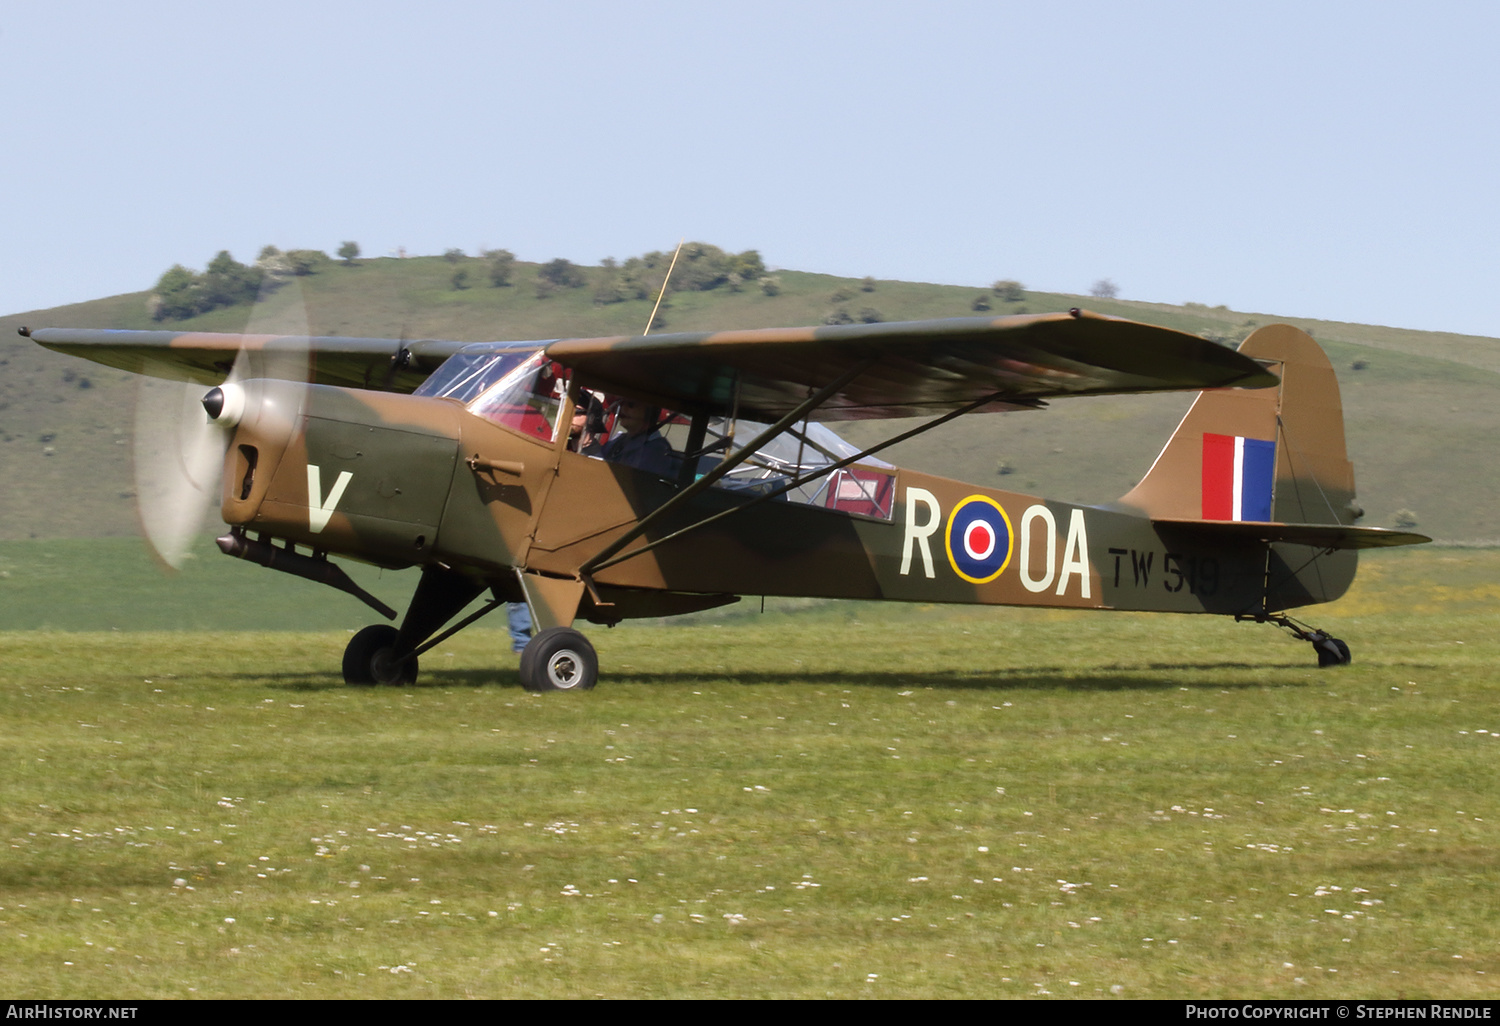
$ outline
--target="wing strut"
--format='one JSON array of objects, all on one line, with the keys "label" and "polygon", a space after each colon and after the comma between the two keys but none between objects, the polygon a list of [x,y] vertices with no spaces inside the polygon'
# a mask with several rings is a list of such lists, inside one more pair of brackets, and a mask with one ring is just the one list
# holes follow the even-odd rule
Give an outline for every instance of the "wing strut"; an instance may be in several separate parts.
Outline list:
[{"label": "wing strut", "polygon": [[[981,398],[843,459],[795,478],[775,490],[762,494],[743,504],[703,518],[665,536],[621,555],[615,555],[627,539],[597,555],[581,571],[587,575],[643,554],[699,528],[747,510],[877,453],[889,447],[935,428],[951,420],[1004,397],[1002,391]],[[766,431],[733,456],[737,463],[743,461],[749,452],[757,449],[766,440]],[[1006,401],[1020,403],[1015,398]],[[1026,405],[1042,405],[1038,402]]]},{"label": "wing strut", "polygon": [[794,408],[738,450],[726,456],[723,461],[640,520],[627,532],[580,566],[579,573],[585,580],[597,569],[626,546],[640,537],[655,523],[674,512],[692,498],[708,488],[792,424],[809,416],[811,412],[878,361],[878,356],[863,360]]}]

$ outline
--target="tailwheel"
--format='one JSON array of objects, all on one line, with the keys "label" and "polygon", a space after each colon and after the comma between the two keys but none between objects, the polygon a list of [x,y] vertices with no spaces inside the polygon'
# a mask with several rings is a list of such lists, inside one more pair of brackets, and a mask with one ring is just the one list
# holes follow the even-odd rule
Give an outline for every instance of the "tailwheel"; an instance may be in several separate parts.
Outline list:
[{"label": "tailwheel", "polygon": [[526,646],[520,659],[520,676],[524,689],[531,691],[563,691],[592,689],[597,681],[598,660],[594,648],[583,634],[568,627],[552,627],[539,632]]},{"label": "tailwheel", "polygon": [[1287,631],[1299,640],[1311,643],[1320,668],[1349,665],[1352,661],[1349,647],[1344,641],[1283,614],[1237,614],[1235,620],[1240,621],[1269,622]]},{"label": "tailwheel", "polygon": [[345,650],[342,667],[346,684],[362,686],[380,685],[411,685],[418,677],[418,663],[414,656],[399,662],[395,660],[395,647],[398,635],[396,628],[386,625],[372,625],[361,630],[352,638]]},{"label": "tailwheel", "polygon": [[1324,635],[1321,639],[1312,641],[1320,669],[1336,666],[1349,665],[1351,661],[1351,655],[1349,647],[1343,640]]}]

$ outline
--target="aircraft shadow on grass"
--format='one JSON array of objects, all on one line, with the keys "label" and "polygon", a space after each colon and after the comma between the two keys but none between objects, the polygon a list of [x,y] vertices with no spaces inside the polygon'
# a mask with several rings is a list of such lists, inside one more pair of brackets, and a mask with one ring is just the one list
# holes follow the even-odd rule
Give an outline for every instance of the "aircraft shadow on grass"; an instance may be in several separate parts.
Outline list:
[{"label": "aircraft shadow on grass", "polygon": [[[709,674],[698,672],[618,672],[616,683],[673,686],[716,684],[751,687],[817,685],[830,687],[900,689],[923,688],[960,691],[1082,691],[1245,690],[1267,686],[1269,675],[1275,674],[1274,687],[1303,687],[1320,681],[1305,674],[1305,663],[1297,660],[1269,665],[1228,661],[1189,663],[1149,663],[1078,670],[1060,666],[1034,666],[985,671],[869,672],[821,671],[817,672],[761,671]],[[426,672],[422,682],[400,686],[399,691],[448,688],[512,688],[521,685],[516,670],[467,669]],[[342,680],[325,674],[289,673],[281,674],[225,674],[218,678],[227,681],[266,681],[272,689],[303,691],[346,691]],[[1231,679],[1203,681],[1180,677],[1183,672],[1233,674]],[[371,695],[390,694],[391,687],[370,687]],[[1433,669],[1431,665],[1401,664],[1404,670]]]}]

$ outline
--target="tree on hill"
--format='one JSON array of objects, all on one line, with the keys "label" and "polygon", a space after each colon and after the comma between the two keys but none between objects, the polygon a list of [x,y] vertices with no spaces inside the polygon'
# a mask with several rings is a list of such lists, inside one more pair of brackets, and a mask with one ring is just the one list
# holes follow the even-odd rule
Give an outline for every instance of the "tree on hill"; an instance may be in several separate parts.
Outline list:
[{"label": "tree on hill", "polygon": [[262,247],[255,266],[262,272],[265,288],[272,290],[279,287],[295,273],[290,261],[283,252],[273,245]]},{"label": "tree on hill", "polygon": [[515,256],[511,251],[504,249],[488,251],[485,255],[489,260],[489,276],[492,287],[504,287],[509,286],[514,272]]},{"label": "tree on hill", "polygon": [[354,262],[360,255],[360,248],[356,241],[344,241],[336,253],[344,262],[348,266],[352,266]]},{"label": "tree on hill", "polygon": [[181,319],[192,316],[196,311],[195,275],[179,263],[164,272],[153,289],[147,304],[154,320]]},{"label": "tree on hill", "polygon": [[1111,279],[1103,278],[1095,282],[1090,289],[1090,295],[1097,298],[1114,299],[1118,297],[1119,291],[1118,286]]},{"label": "tree on hill", "polygon": [[210,263],[198,282],[198,312],[254,301],[259,291],[262,277],[260,272],[233,259],[228,251],[220,251]]},{"label": "tree on hill", "polygon": [[738,292],[746,282],[760,281],[767,273],[759,251],[750,250],[731,255],[715,245],[692,241],[682,246],[675,267],[671,267],[673,253],[654,251],[628,259],[618,269],[615,291],[622,299],[652,300],[662,291],[664,281],[667,292],[707,291],[726,286]]},{"label": "tree on hill", "polygon": [[278,285],[291,276],[306,276],[315,273],[318,267],[331,262],[331,258],[324,251],[303,249],[283,252],[273,245],[267,245],[261,250],[256,266],[269,276],[275,279]]},{"label": "tree on hill", "polygon": [[694,242],[683,246],[669,283],[669,288],[678,291],[708,291],[730,283],[731,276],[737,276],[740,281],[757,278],[764,274],[764,265],[757,251],[749,250],[735,256],[711,244]]},{"label": "tree on hill", "polygon": [[274,290],[294,276],[312,274],[319,266],[330,262],[331,258],[320,250],[297,250],[283,252],[273,245],[263,247],[255,264],[248,266],[236,261],[228,251],[219,251],[202,274],[196,274],[181,265],[175,265],[162,275],[153,289],[147,305],[154,320],[182,319],[216,309],[255,301],[262,292]]},{"label": "tree on hill", "polygon": [[1012,280],[998,280],[993,284],[992,289],[995,295],[1004,302],[1013,303],[1024,300],[1024,287],[1020,282]]},{"label": "tree on hill", "polygon": [[593,302],[597,305],[607,305],[623,301],[628,297],[621,285],[619,264],[613,257],[607,257],[601,263],[601,274],[593,291]]},{"label": "tree on hill", "polygon": [[283,255],[289,263],[293,273],[298,276],[306,276],[315,273],[319,266],[330,263],[331,259],[325,252],[318,250],[304,250],[289,250]]},{"label": "tree on hill", "polygon": [[587,278],[583,269],[563,258],[557,258],[541,266],[538,271],[538,278],[547,282],[557,288],[580,288],[587,284]]},{"label": "tree on hill", "polygon": [[623,298],[642,300],[654,297],[659,290],[666,271],[666,263],[661,252],[651,252],[642,256],[628,258],[619,269],[619,289]]},{"label": "tree on hill", "polygon": [[182,319],[215,309],[253,301],[259,292],[265,271],[258,267],[249,267],[234,260],[228,251],[220,251],[200,276],[180,265],[175,265],[162,275],[153,289],[148,304],[154,320]]}]

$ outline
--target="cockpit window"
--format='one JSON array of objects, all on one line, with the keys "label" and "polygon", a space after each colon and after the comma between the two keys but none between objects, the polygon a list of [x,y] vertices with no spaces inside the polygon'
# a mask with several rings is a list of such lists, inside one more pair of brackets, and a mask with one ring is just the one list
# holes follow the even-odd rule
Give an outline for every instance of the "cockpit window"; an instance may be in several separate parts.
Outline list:
[{"label": "cockpit window", "polygon": [[447,360],[415,390],[414,395],[454,399],[465,404],[504,378],[522,364],[536,356],[539,349],[498,352],[457,353]]},{"label": "cockpit window", "polygon": [[453,399],[465,404],[472,413],[532,437],[550,441],[554,439],[566,386],[561,370],[539,349],[501,352],[459,353],[447,360],[414,394]]},{"label": "cockpit window", "polygon": [[[860,451],[822,424],[804,422],[777,435],[718,482],[715,487],[759,494],[778,491],[794,479],[811,474],[856,454]],[[891,518],[895,470],[891,465],[871,456],[857,462],[823,475],[786,491],[781,497],[787,501],[885,519]],[[723,418],[711,419],[706,439],[713,452],[700,458],[695,471],[700,476],[721,461],[724,452],[749,442],[767,428],[767,424],[741,419],[733,424],[733,440],[729,440],[730,422]]]},{"label": "cockpit window", "polygon": [[559,414],[566,391],[566,382],[559,367],[547,358],[544,353],[538,352],[528,360],[515,368],[469,403],[470,412],[533,437],[550,441],[555,438]]}]

